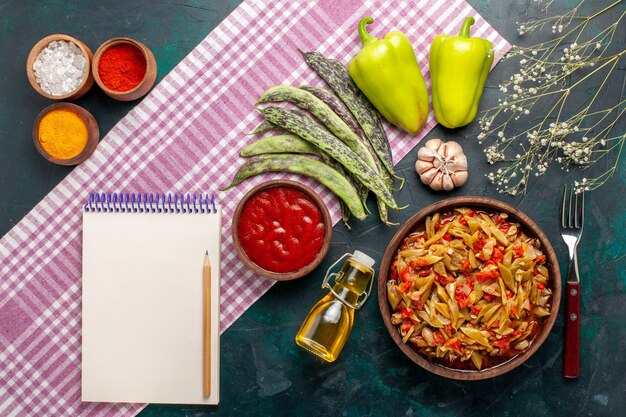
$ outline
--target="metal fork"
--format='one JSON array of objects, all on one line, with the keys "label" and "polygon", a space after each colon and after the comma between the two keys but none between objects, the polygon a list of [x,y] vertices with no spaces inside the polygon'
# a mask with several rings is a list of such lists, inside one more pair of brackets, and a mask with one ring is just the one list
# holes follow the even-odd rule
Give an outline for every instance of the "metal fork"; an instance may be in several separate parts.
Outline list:
[{"label": "metal fork", "polygon": [[584,191],[577,193],[571,188],[565,187],[562,200],[560,230],[563,239],[568,247],[569,255],[569,262],[566,291],[567,309],[563,375],[567,378],[575,378],[579,377],[580,317],[580,284],[577,253],[577,247],[583,231],[584,219]]}]

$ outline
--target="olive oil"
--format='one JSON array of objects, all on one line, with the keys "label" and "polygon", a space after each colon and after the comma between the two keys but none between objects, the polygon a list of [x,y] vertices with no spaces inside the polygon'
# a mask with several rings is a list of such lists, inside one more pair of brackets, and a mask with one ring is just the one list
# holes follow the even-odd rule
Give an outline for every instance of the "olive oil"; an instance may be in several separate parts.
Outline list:
[{"label": "olive oil", "polygon": [[[319,301],[315,305],[308,314],[296,336],[296,343],[316,355],[329,362],[335,361],[343,348],[353,327],[355,309],[360,308],[367,298],[372,285],[374,259],[356,250],[353,255],[347,254],[338,260],[329,270],[324,280],[323,288],[327,288],[331,291]],[[350,256],[339,272],[335,274],[330,273],[333,267],[346,256]],[[331,277],[335,277],[335,284],[331,287],[328,282]]]}]

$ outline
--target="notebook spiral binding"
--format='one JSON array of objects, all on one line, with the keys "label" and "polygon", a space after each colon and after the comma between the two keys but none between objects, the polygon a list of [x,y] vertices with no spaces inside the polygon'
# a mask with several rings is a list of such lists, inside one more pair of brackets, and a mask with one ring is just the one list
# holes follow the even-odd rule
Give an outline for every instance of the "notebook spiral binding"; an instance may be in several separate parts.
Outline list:
[{"label": "notebook spiral binding", "polygon": [[217,213],[214,194],[170,194],[138,193],[90,193],[88,202],[83,206],[84,212],[120,212],[175,213]]}]

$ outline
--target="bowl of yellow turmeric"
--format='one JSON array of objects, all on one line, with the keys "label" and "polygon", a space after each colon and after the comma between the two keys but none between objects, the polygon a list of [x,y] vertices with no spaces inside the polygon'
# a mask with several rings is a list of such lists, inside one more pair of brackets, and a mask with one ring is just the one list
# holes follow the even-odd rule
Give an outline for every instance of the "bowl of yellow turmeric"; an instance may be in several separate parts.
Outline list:
[{"label": "bowl of yellow turmeric", "polygon": [[86,109],[71,103],[56,103],[47,107],[38,115],[33,128],[33,138],[36,149],[46,159],[56,164],[69,166],[79,164],[86,160],[94,152],[99,140],[99,129],[94,117]]}]

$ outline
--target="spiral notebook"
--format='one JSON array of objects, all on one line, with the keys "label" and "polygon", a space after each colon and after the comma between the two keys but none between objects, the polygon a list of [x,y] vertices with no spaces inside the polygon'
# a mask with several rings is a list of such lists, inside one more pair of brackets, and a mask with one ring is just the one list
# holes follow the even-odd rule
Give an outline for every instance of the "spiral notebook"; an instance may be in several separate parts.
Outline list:
[{"label": "spiral notebook", "polygon": [[[83,210],[82,340],[82,401],[101,402],[202,404],[217,404],[219,399],[219,316],[221,207],[208,195],[92,194]],[[203,266],[207,252],[210,260],[210,367],[210,396],[203,394],[204,324]]]}]

